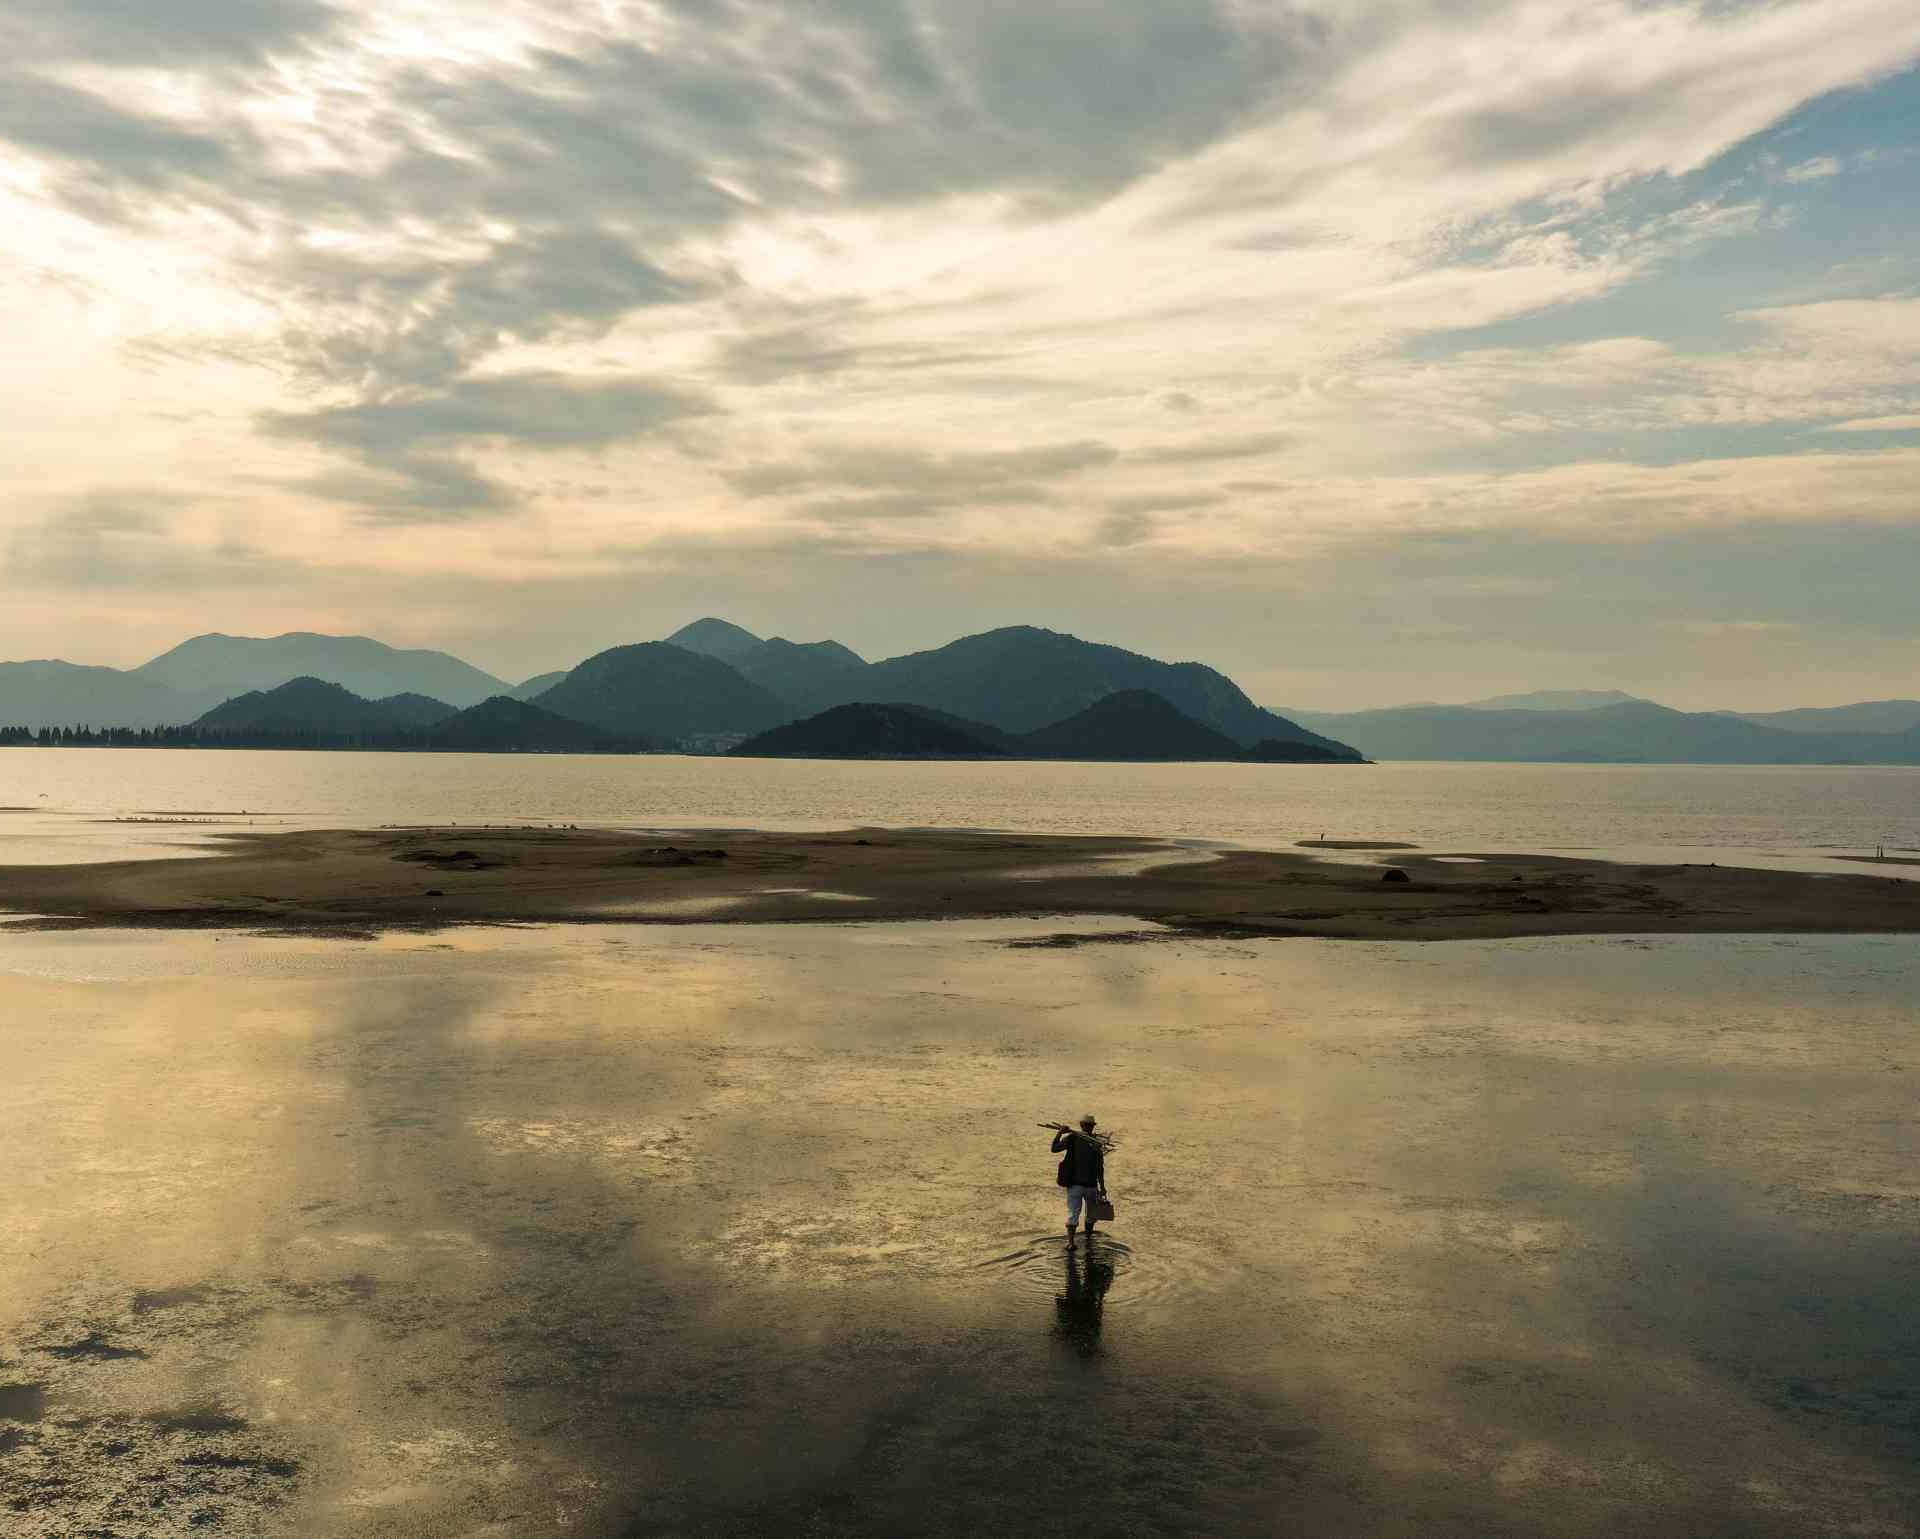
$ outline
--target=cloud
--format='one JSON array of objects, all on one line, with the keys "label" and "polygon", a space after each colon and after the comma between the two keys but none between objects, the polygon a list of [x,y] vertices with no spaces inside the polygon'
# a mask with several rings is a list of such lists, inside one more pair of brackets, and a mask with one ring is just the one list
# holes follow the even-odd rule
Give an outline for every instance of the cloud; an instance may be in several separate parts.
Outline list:
[{"label": "cloud", "polygon": [[284,248],[253,264],[254,280],[275,287],[290,285],[322,306],[284,332],[289,360],[317,380],[376,390],[437,382],[520,340],[543,341],[557,337],[592,338],[620,318],[646,308],[688,301],[701,293],[701,282],[672,276],[637,253],[630,237],[584,222],[577,229],[525,232],[472,250],[396,257]]},{"label": "cloud", "polygon": [[[0,209],[18,262],[69,277],[74,299],[8,308],[17,345],[0,364],[0,400],[36,498],[151,472],[171,490],[261,487],[263,539],[284,550],[347,506],[391,570],[416,572],[429,523],[433,559],[476,572],[590,567],[616,546],[638,563],[697,539],[951,560],[986,604],[1004,562],[1135,571],[1313,560],[1324,549],[1488,531],[1644,539],[1658,529],[1764,524],[1788,501],[1845,519],[1887,517],[1908,464],[1832,453],[1919,411],[1901,296],[1914,293],[1904,162],[1887,154],[1884,207],[1857,210],[1863,178],[1834,182],[1905,104],[1896,80],[1856,111],[1839,92],[1884,80],[1920,51],[1920,14],[1901,1],[1307,0],[1281,8],[1230,0],[612,0],[587,6],[524,1],[22,0],[0,24]],[[39,527],[40,500],[7,519],[29,564],[79,550],[162,553],[154,531]],[[1781,298],[1832,299],[1839,258],[1877,306],[1843,312]]]},{"label": "cloud", "polygon": [[594,379],[527,371],[519,374],[455,381],[440,389],[358,404],[264,415],[261,426],[276,436],[305,440],[349,455],[375,472],[321,475],[299,483],[311,495],[364,506],[373,517],[386,522],[421,522],[495,514],[515,506],[516,497],[454,456],[459,451],[488,446],[546,451],[605,448],[718,409],[709,397],[670,383],[646,378]]},{"label": "cloud", "polygon": [[1493,444],[1539,439],[1535,453],[1548,462],[1588,457],[1598,436],[1613,436],[1615,453],[1662,458],[1717,458],[1727,435],[1746,431],[1759,452],[1779,453],[1784,428],[1826,432],[1897,430],[1920,399],[1913,380],[1920,353],[1920,300],[1898,296],[1747,309],[1731,316],[1745,345],[1684,350],[1654,338],[1622,336],[1551,346],[1468,349],[1439,361],[1388,357],[1374,359],[1312,405],[1308,419],[1323,432],[1338,432],[1342,422],[1365,422],[1411,464],[1428,455],[1457,462],[1465,445],[1485,461]]},{"label": "cloud", "polygon": [[249,585],[273,574],[282,564],[246,541],[232,538],[203,544],[180,536],[175,525],[183,504],[177,496],[154,488],[91,492],[61,504],[34,521],[18,526],[7,543],[6,570],[10,581],[21,586],[66,590],[97,588],[178,591]]},{"label": "cloud", "polygon": [[103,221],[133,223],[145,216],[150,197],[194,187],[214,190],[239,168],[235,145],[228,138],[114,104],[96,92],[30,74],[12,73],[0,68],[0,143],[53,163],[65,200],[78,211]]},{"label": "cloud", "polygon": [[1920,431],[1920,412],[1882,417],[1854,419],[1822,427],[1821,432],[1836,433]]},{"label": "cloud", "polygon": [[791,327],[734,338],[722,343],[717,350],[718,371],[726,379],[747,384],[764,384],[794,378],[834,373],[858,366],[864,359],[863,349],[816,328]]},{"label": "cloud", "polygon": [[1841,160],[1832,156],[1817,156],[1785,168],[1779,172],[1780,180],[1792,184],[1797,184],[1821,180],[1838,174],[1844,169]]},{"label": "cloud", "polygon": [[462,462],[448,457],[383,450],[366,470],[334,470],[290,481],[290,488],[320,499],[353,506],[368,523],[402,525],[461,522],[504,514],[516,509],[522,500],[513,490]]},{"label": "cloud", "polygon": [[1698,639],[1739,641],[1765,639],[1790,635],[1802,630],[1799,625],[1789,622],[1742,619],[1690,619],[1660,622],[1660,629]]},{"label": "cloud", "polygon": [[1043,504],[1053,500],[1046,488],[1033,484],[1015,482],[976,486],[963,490],[883,493],[859,497],[827,498],[800,503],[791,510],[797,515],[825,522],[858,524],[903,519],[919,519],[972,507],[1013,507]]},{"label": "cloud", "polygon": [[1263,457],[1293,447],[1294,436],[1285,432],[1262,432],[1237,436],[1216,437],[1137,451],[1131,456],[1136,462],[1163,465],[1199,464],[1216,461]]},{"label": "cloud", "polygon": [[1156,522],[1145,509],[1117,508],[1095,522],[1090,533],[1090,542],[1097,547],[1117,549],[1136,545],[1150,538],[1157,529]]},{"label": "cloud", "polygon": [[1006,355],[991,351],[964,351],[906,345],[853,341],[834,331],[814,326],[793,326],[751,333],[725,341],[716,350],[717,369],[723,380],[744,385],[763,385],[861,370],[890,372],[956,368],[996,363]]},{"label": "cloud", "polygon": [[[1043,220],[1057,224],[1129,195],[1176,204],[1217,181],[1315,216],[1303,250],[1355,249],[1352,276],[1365,280],[1382,206],[1454,225],[1577,180],[1587,186],[1698,162],[1818,91],[1884,69],[1916,31],[1887,0],[1836,0],[1714,15],[1601,0],[1575,33],[1557,5],[1496,4],[1475,17],[1409,0],[1263,10],[1221,0],[1022,0],[939,7],[900,0],[734,1],[591,10],[422,4],[439,46],[411,44],[379,7],[295,0],[192,0],[150,11],[115,0],[32,0],[28,21],[93,66],[155,61],[182,72],[174,91],[130,93],[138,107],[42,73],[0,81],[0,135],[56,165],[50,193],[94,217],[236,231],[227,255],[235,280],[282,315],[286,357],[318,379],[374,396],[464,375],[510,347],[596,338],[635,314],[745,290],[804,290],[810,272],[851,258],[864,299],[900,270],[947,277]],[[723,344],[722,375],[752,385],[869,367],[905,368],[998,352],[874,335],[850,342],[792,327]],[[1033,267],[981,273],[983,292],[1035,287]],[[958,220],[963,243],[945,260],[928,234]],[[916,247],[910,266],[888,260],[887,247]],[[913,304],[966,301],[958,289]],[[1178,243],[1162,259],[1193,265]]]},{"label": "cloud", "polygon": [[200,60],[260,62],[272,53],[322,39],[344,20],[344,12],[319,0],[170,0],[164,5],[145,5],[136,0],[11,0],[0,20],[0,42],[4,42],[8,57],[55,61],[72,60],[142,67]]},{"label": "cloud", "polygon": [[424,443],[510,442],[532,448],[599,447],[627,439],[682,418],[709,413],[717,408],[709,398],[661,381],[641,378],[594,379],[532,372],[455,381],[442,389],[413,396],[307,412],[269,414],[269,430],[368,453]]},{"label": "cloud", "polygon": [[1186,491],[1169,489],[1128,494],[1107,499],[1106,506],[1116,516],[1127,516],[1158,512],[1176,512],[1212,506],[1224,500],[1220,493],[1207,490]]},{"label": "cloud", "polygon": [[[175,118],[117,112],[80,92],[31,103],[30,79],[7,79],[0,137],[68,163],[55,193],[96,216],[116,205],[131,219],[194,206],[245,227],[248,279],[283,306],[316,365],[417,381],[422,358],[443,354],[442,373],[472,364],[512,292],[510,335],[538,338],[728,277],[725,262],[683,250],[687,241],[772,212],[912,204],[986,191],[1047,212],[1083,205],[1226,131],[1284,79],[1298,52],[1298,24],[1255,19],[1224,0],[1117,0],[1102,8],[993,1],[921,15],[893,0],[832,0],[802,9],[775,4],[675,5],[597,18],[501,4],[493,14],[449,8],[444,49],[368,49],[384,20],[372,6],[325,7],[302,0],[195,0],[156,11],[90,0],[80,19],[58,24],[88,62],[253,63],[252,89],[174,100]],[[291,118],[255,106],[303,99],[310,111]],[[297,41],[318,50],[289,68],[279,53]],[[436,270],[452,274],[422,299]]]},{"label": "cloud", "polygon": [[818,448],[802,460],[751,464],[727,473],[727,482],[748,498],[784,494],[820,487],[881,488],[923,491],[942,490],[979,500],[983,492],[1015,482],[1066,477],[1087,469],[1111,464],[1120,456],[1112,446],[1097,441],[1085,440],[1015,449],[937,453],[875,445],[845,444]]}]

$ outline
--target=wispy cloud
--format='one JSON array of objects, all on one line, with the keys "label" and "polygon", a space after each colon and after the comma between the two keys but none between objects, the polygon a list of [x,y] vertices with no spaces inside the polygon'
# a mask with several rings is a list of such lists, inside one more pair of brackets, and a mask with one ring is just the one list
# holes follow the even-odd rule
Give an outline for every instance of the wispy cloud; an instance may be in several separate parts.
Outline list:
[{"label": "wispy cloud", "polygon": [[1920,431],[1920,412],[1869,418],[1859,418],[1827,425],[1819,431],[1831,433],[1854,433]]},{"label": "wispy cloud", "polygon": [[5,545],[7,578],[22,586],[65,590],[80,589],[139,590],[180,594],[241,586],[268,578],[280,562],[253,542],[230,535],[210,540],[180,538],[181,499],[161,489],[134,488],[93,492],[75,497],[14,528]]},{"label": "wispy cloud", "polygon": [[460,451],[486,446],[543,450],[604,448],[717,409],[708,397],[658,381],[632,378],[599,379],[529,372],[454,381],[444,387],[345,406],[265,414],[262,427],[272,434],[327,446],[359,460],[377,474],[326,474],[306,479],[302,487],[317,496],[358,505],[383,522],[420,522],[497,513],[515,505],[515,496],[456,457]]},{"label": "wispy cloud", "polygon": [[952,497],[975,496],[1014,482],[1063,477],[1111,463],[1119,456],[1112,446],[1095,441],[1077,441],[1007,449],[956,451],[940,454],[873,444],[819,445],[803,460],[749,464],[727,474],[734,489],[749,497],[785,494],[821,487],[885,488],[915,491],[937,490]]},{"label": "wispy cloud", "polygon": [[1264,457],[1282,452],[1294,443],[1293,436],[1285,432],[1266,432],[1204,439],[1140,450],[1134,457],[1139,463],[1159,465],[1180,465],[1203,464],[1216,461]]}]

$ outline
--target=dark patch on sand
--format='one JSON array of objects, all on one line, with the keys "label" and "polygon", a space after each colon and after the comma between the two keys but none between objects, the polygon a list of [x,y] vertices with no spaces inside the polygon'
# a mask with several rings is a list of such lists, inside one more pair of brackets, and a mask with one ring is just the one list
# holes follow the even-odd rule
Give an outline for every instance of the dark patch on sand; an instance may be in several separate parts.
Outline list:
[{"label": "dark patch on sand", "polygon": [[39,1349],[45,1354],[66,1360],[92,1360],[99,1361],[144,1360],[150,1354],[140,1349],[113,1345],[105,1339],[102,1333],[95,1331],[71,1343]]},{"label": "dark patch on sand", "polygon": [[495,869],[505,862],[487,857],[467,848],[446,852],[428,849],[417,849],[393,855],[394,860],[430,866],[440,870],[460,870],[473,871]]},{"label": "dark patch on sand", "polygon": [[1189,938],[1174,930],[1136,930],[1130,931],[1089,933],[1056,932],[1041,936],[992,943],[1008,949],[1071,949],[1086,945],[1129,945]]},{"label": "dark patch on sand", "polygon": [[130,1307],[133,1314],[138,1315],[208,1302],[214,1297],[213,1290],[204,1285],[192,1285],[175,1288],[143,1291],[134,1294]]},{"label": "dark patch on sand", "polygon": [[354,1274],[346,1277],[320,1282],[296,1282],[282,1279],[275,1285],[286,1301],[309,1307],[331,1307],[369,1302],[379,1293],[380,1285],[377,1279],[363,1274]]},{"label": "dark patch on sand", "polygon": [[37,1383],[0,1384],[0,1419],[21,1422],[39,1421],[45,1414],[46,1395],[45,1386]]},{"label": "dark patch on sand", "polygon": [[184,1456],[175,1462],[180,1466],[190,1468],[239,1470],[281,1478],[290,1478],[299,1472],[300,1466],[297,1461],[268,1457],[211,1451]]},{"label": "dark patch on sand", "polygon": [[151,1413],[145,1418],[153,1427],[162,1432],[198,1433],[202,1434],[233,1433],[246,1430],[250,1424],[246,1419],[229,1414],[217,1406],[195,1406],[169,1411]]},{"label": "dark patch on sand", "polygon": [[728,859],[728,852],[721,848],[683,848],[670,845],[645,849],[635,854],[622,857],[620,863],[635,866],[687,867],[708,864]]},{"label": "dark patch on sand", "polygon": [[285,1504],[303,1465],[242,1419],[207,1409],[143,1416],[122,1414],[60,1416],[28,1428],[0,1431],[0,1452],[31,1450],[29,1457],[0,1466],[0,1510],[36,1515],[42,1525],[27,1532],[80,1539],[154,1539],[196,1528],[248,1534],[266,1533],[265,1514]]}]

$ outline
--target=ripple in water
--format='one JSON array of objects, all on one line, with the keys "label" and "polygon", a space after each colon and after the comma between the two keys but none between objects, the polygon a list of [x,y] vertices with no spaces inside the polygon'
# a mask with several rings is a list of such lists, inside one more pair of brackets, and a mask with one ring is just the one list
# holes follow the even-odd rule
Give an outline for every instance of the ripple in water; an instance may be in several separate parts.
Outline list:
[{"label": "ripple in water", "polygon": [[994,1275],[1033,1299],[1057,1298],[1088,1286],[1090,1274],[1098,1283],[1107,1308],[1137,1308],[1197,1292],[1206,1273],[1202,1256],[1185,1253],[1177,1244],[1169,1251],[1157,1246],[1151,1254],[1138,1253],[1123,1240],[1098,1233],[1090,1250],[1083,1238],[1069,1251],[1060,1231],[1037,1235],[1024,1234],[1006,1237],[1010,1248],[973,1264],[974,1271]]}]

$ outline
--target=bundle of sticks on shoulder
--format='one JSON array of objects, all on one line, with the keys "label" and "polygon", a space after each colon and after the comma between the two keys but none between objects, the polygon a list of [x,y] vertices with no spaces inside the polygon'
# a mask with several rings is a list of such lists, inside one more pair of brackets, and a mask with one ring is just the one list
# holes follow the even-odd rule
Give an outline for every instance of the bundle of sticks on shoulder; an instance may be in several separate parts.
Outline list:
[{"label": "bundle of sticks on shoulder", "polygon": [[1104,1150],[1112,1150],[1118,1141],[1116,1136],[1108,1132],[1096,1131],[1089,1134],[1076,1126],[1055,1122],[1041,1122],[1038,1126],[1060,1132],[1090,1138]]}]

